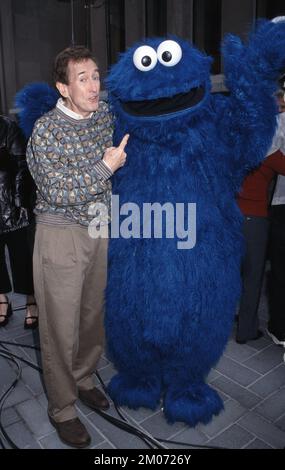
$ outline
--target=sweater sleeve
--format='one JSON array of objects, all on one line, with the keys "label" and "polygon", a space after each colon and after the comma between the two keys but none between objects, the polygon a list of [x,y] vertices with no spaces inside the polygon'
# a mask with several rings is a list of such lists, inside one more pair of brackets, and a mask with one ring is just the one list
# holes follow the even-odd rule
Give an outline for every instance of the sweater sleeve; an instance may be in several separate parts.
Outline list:
[{"label": "sweater sleeve", "polygon": [[104,192],[107,188],[107,180],[112,176],[112,172],[107,167],[102,160],[95,161],[85,160],[79,162],[72,162],[66,155],[63,150],[63,143],[54,136],[52,130],[52,123],[48,127],[45,122],[40,119],[36,124],[27,146],[27,160],[29,168],[38,189],[43,198],[52,206],[65,206],[85,204],[86,202],[93,201],[95,196]]}]

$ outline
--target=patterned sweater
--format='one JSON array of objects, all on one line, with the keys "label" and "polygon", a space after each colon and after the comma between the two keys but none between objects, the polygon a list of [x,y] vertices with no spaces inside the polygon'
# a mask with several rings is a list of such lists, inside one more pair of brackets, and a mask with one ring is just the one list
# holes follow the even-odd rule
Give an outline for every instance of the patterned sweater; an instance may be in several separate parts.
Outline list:
[{"label": "patterned sweater", "polygon": [[[112,175],[111,170],[101,161],[106,148],[112,146],[112,136],[113,132],[112,117],[105,102],[100,102],[98,109],[90,118],[77,120],[67,115],[56,107],[36,121],[32,134],[27,146],[27,160],[29,168],[37,186],[37,201],[35,214],[52,214],[56,216],[60,215],[72,222],[87,226],[94,216],[88,214],[94,203],[103,203],[108,209],[108,221],[110,217],[111,191],[111,183],[109,179]],[[106,214],[103,215],[100,223],[107,224]]]}]

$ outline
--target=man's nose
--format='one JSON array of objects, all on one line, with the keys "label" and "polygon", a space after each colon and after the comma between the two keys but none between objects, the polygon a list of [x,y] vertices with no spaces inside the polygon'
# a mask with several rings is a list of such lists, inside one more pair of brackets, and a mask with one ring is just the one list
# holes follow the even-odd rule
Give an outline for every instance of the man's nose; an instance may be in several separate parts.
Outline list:
[{"label": "man's nose", "polygon": [[90,86],[90,90],[97,93],[100,87],[100,83],[98,79],[98,81],[91,80]]}]

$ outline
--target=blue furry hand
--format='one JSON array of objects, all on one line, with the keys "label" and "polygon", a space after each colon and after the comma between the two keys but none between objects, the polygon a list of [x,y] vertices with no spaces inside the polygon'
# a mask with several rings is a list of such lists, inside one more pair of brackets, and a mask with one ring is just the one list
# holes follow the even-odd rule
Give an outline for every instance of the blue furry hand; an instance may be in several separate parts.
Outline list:
[{"label": "blue furry hand", "polygon": [[260,20],[257,24],[257,28],[251,37],[249,44],[251,49],[254,49],[259,59],[263,60],[264,64],[268,67],[267,71],[272,71],[277,77],[281,71],[285,68],[285,21],[276,22]]},{"label": "blue furry hand", "polygon": [[233,35],[227,35],[223,43],[223,53],[225,61],[225,70],[233,74],[235,70],[241,72],[241,70],[249,76],[252,71],[262,79],[277,80],[280,75],[285,69],[285,21],[276,22],[264,20],[257,21],[255,30],[251,33],[247,46],[243,45],[240,39]]}]

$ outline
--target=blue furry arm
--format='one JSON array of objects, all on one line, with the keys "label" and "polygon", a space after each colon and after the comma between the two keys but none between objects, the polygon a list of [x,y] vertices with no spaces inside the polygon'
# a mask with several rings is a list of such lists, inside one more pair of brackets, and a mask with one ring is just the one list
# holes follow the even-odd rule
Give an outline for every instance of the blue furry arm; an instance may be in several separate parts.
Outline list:
[{"label": "blue furry arm", "polygon": [[57,101],[60,96],[57,91],[46,83],[38,82],[40,83],[32,83],[27,85],[18,92],[15,97],[15,105],[19,110],[18,112],[19,124],[27,140],[31,135],[36,120],[49,111],[55,106]]},{"label": "blue furry arm", "polygon": [[260,19],[255,30],[251,34],[247,45],[243,45],[238,37],[231,35],[226,37],[222,47],[226,81],[226,85],[230,92],[229,97],[221,103],[219,120],[220,130],[224,139],[231,148],[233,157],[233,170],[238,172],[241,178],[247,171],[260,163],[265,156],[273,138],[276,125],[277,106],[273,95],[277,88],[277,81],[285,67],[285,22],[276,23]]},{"label": "blue furry arm", "polygon": [[[107,182],[112,174],[102,160],[97,161],[92,159],[89,155],[78,163],[70,161],[67,152],[68,146],[66,145],[68,141],[61,143],[60,139],[57,135],[60,130],[46,115],[36,122],[32,135],[28,142],[26,156],[30,172],[42,197],[52,206],[61,206],[80,205],[94,200],[95,195],[103,193],[107,188]],[[74,141],[74,147],[81,144]]]}]

